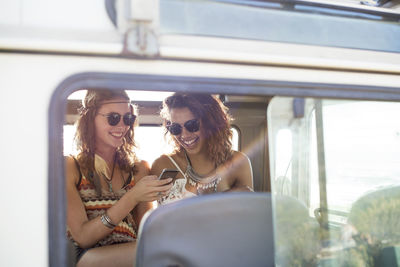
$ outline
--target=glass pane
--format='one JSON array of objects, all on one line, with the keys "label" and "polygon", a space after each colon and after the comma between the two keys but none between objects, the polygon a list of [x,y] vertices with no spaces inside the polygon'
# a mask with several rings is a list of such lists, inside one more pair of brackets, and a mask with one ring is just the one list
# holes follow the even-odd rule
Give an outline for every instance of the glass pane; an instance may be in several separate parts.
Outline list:
[{"label": "glass pane", "polygon": [[64,156],[71,155],[75,155],[76,153],[76,148],[75,148],[73,140],[75,135],[75,126],[73,125],[64,125],[63,130],[63,138],[64,146],[63,144],[64,152]]},{"label": "glass pane", "polygon": [[[160,126],[155,126],[141,125],[135,129],[135,140],[137,144],[137,154],[138,158],[145,160],[151,165],[156,158],[165,153],[171,152],[172,148],[167,142],[164,138],[164,129]],[[73,139],[75,134],[75,125],[64,125],[64,156],[69,155],[74,155],[76,153],[76,149],[73,143]],[[232,128],[233,133],[232,146],[234,150],[239,150],[239,137],[237,129]],[[145,149],[150,148],[152,149]]]},{"label": "glass pane", "polygon": [[234,127],[231,128],[233,134],[232,139],[232,149],[238,151],[239,151],[240,147],[239,146],[239,131]]},{"label": "glass pane", "polygon": [[164,131],[163,127],[157,126],[151,126],[141,125],[135,129],[135,140],[138,146],[137,153],[138,158],[145,160],[151,165],[155,159],[164,153],[168,153],[171,149],[164,138]]},{"label": "glass pane", "polygon": [[381,266],[385,249],[394,248],[400,244],[399,224],[400,212],[400,173],[400,126],[398,122],[400,114],[400,103],[386,102],[304,99],[304,115],[299,116],[292,111],[294,98],[280,97],[272,100],[268,109],[272,187],[276,205],[276,260],[278,265],[285,266],[291,265],[334,266]]},{"label": "glass pane", "polygon": [[[147,161],[151,165],[156,158],[163,154],[172,152],[172,147],[165,138],[164,128],[160,126],[161,120],[159,116],[159,112],[161,107],[161,102],[174,92],[141,91],[129,91],[128,89],[127,93],[134,104],[140,103],[144,103],[143,107],[139,105],[139,118],[140,126],[135,128],[135,140],[137,147],[135,151],[139,159]],[[78,118],[77,111],[81,105],[81,101],[85,97],[87,90],[80,90],[75,92],[68,97],[68,100],[72,103],[69,112],[66,117],[67,122],[64,126],[64,132],[63,136],[64,146],[64,156],[69,155],[74,155],[77,153],[74,141],[75,131],[76,131],[74,123]],[[232,148],[235,150],[239,150],[239,131],[234,127],[231,128],[233,134],[232,141]],[[140,111],[145,110],[143,115]]]},{"label": "glass pane", "polygon": [[[224,1],[198,1],[176,0],[165,0],[160,2],[160,28],[161,34],[173,34],[220,37],[304,44],[321,46],[340,47],[396,52],[400,52],[400,46],[397,37],[400,33],[400,25],[398,18],[386,17],[382,14],[372,14],[363,10],[351,9],[345,10],[329,5],[325,6],[310,5],[305,2],[292,2],[290,10],[280,3],[264,1],[232,1],[228,3]],[[371,34],[375,38],[370,38]]]}]

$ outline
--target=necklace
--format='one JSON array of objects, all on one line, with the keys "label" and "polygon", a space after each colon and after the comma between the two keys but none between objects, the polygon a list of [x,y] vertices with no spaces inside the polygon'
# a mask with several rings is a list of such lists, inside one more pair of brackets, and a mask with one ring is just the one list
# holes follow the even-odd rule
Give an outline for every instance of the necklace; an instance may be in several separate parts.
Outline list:
[{"label": "necklace", "polygon": [[[185,154],[187,162],[187,168],[185,173],[188,178],[189,184],[197,188],[198,193],[200,193],[200,189],[205,190],[203,189],[213,188],[215,193],[216,191],[217,193],[217,187],[220,181],[221,181],[221,177],[217,172],[213,175],[209,176],[208,174],[203,176],[196,173],[191,164],[191,162],[186,152],[185,150]],[[215,170],[212,170],[209,174],[213,172]]]},{"label": "necklace", "polygon": [[102,175],[103,179],[104,179],[108,186],[109,192],[112,193],[113,193],[112,181],[114,173],[115,166],[116,160],[116,156],[115,154],[114,158],[112,170],[111,175],[109,180],[103,173]]}]

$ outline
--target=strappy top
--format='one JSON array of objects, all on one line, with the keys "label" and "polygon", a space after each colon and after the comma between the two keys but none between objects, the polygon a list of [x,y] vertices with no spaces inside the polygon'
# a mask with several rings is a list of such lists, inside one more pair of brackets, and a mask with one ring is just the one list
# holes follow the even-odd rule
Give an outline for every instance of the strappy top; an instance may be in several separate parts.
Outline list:
[{"label": "strappy top", "polygon": [[185,173],[183,172],[179,166],[171,156],[167,155],[167,156],[181,174],[182,174],[183,178],[176,179],[172,187],[167,195],[161,198],[158,202],[159,205],[161,205],[177,201],[178,200],[195,196],[197,195],[191,192],[186,189],[187,178]]},{"label": "strappy top", "polygon": [[[102,195],[98,196],[94,187],[86,177],[81,173],[79,165],[75,160],[80,176],[79,181],[77,185],[77,189],[84,205],[89,220],[100,216],[103,214],[121,198],[129,189],[133,187],[135,183],[134,178],[131,173],[123,188],[115,192],[110,192],[107,190],[102,189]],[[95,247],[120,243],[130,242],[136,240],[136,231],[137,227],[131,212],[113,229],[113,231],[103,239],[96,243]],[[69,229],[67,229],[67,236],[73,241],[75,245],[79,245],[72,239]]]}]

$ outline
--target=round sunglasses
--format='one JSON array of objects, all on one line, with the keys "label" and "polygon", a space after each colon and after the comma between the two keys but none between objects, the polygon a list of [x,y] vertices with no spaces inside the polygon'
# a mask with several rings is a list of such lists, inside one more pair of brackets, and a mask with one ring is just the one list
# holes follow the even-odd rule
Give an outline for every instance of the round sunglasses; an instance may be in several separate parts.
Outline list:
[{"label": "round sunglasses", "polygon": [[[200,124],[198,119],[193,119],[185,122],[183,125],[186,129],[188,131],[192,133],[199,131],[200,125]],[[172,125],[169,121],[166,126],[167,130],[173,135],[178,135],[182,133],[182,127],[180,124],[176,123],[172,123]]]},{"label": "round sunglasses", "polygon": [[126,126],[132,126],[134,123],[136,119],[136,115],[130,113],[126,113],[126,114],[122,116],[122,115],[118,113],[114,112],[109,112],[111,113],[105,114],[97,113],[107,118],[108,124],[111,126],[115,126],[120,122],[121,118],[122,117],[123,121]]}]

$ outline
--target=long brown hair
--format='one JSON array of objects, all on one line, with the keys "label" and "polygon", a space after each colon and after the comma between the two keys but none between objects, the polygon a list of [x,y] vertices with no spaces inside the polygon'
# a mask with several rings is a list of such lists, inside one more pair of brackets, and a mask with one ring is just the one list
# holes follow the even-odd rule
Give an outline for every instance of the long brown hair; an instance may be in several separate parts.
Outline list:
[{"label": "long brown hair", "polygon": [[[130,101],[129,97],[125,91],[119,90],[92,89],[87,91],[86,95],[82,102],[82,106],[80,109],[80,116],[76,124],[76,129],[75,140],[78,151],[77,159],[80,165],[82,172],[95,187],[97,192],[100,192],[100,184],[98,180],[94,179],[93,174],[95,170],[94,162],[95,160],[95,146],[96,142],[95,133],[95,118],[99,109],[102,105],[103,102],[117,98],[126,99],[129,103]],[[135,172],[134,163],[138,160],[134,151],[136,145],[134,141],[134,128],[132,125],[123,139],[123,145],[116,150],[116,162],[121,169],[127,172]],[[133,114],[137,113],[135,107],[131,104],[131,110]]]},{"label": "long brown hair", "polygon": [[[217,165],[220,165],[232,157],[232,145],[231,141],[232,137],[232,133],[230,125],[231,118],[228,112],[228,109],[218,97],[209,94],[193,93],[176,93],[168,97],[163,102],[163,107],[160,113],[164,121],[164,127],[170,119],[170,113],[172,108],[188,108],[196,118],[200,119],[202,130],[205,136],[206,140],[207,151],[212,161]],[[178,143],[176,139],[169,135],[172,139],[175,145],[175,151],[179,152],[183,150],[182,146]]]}]

